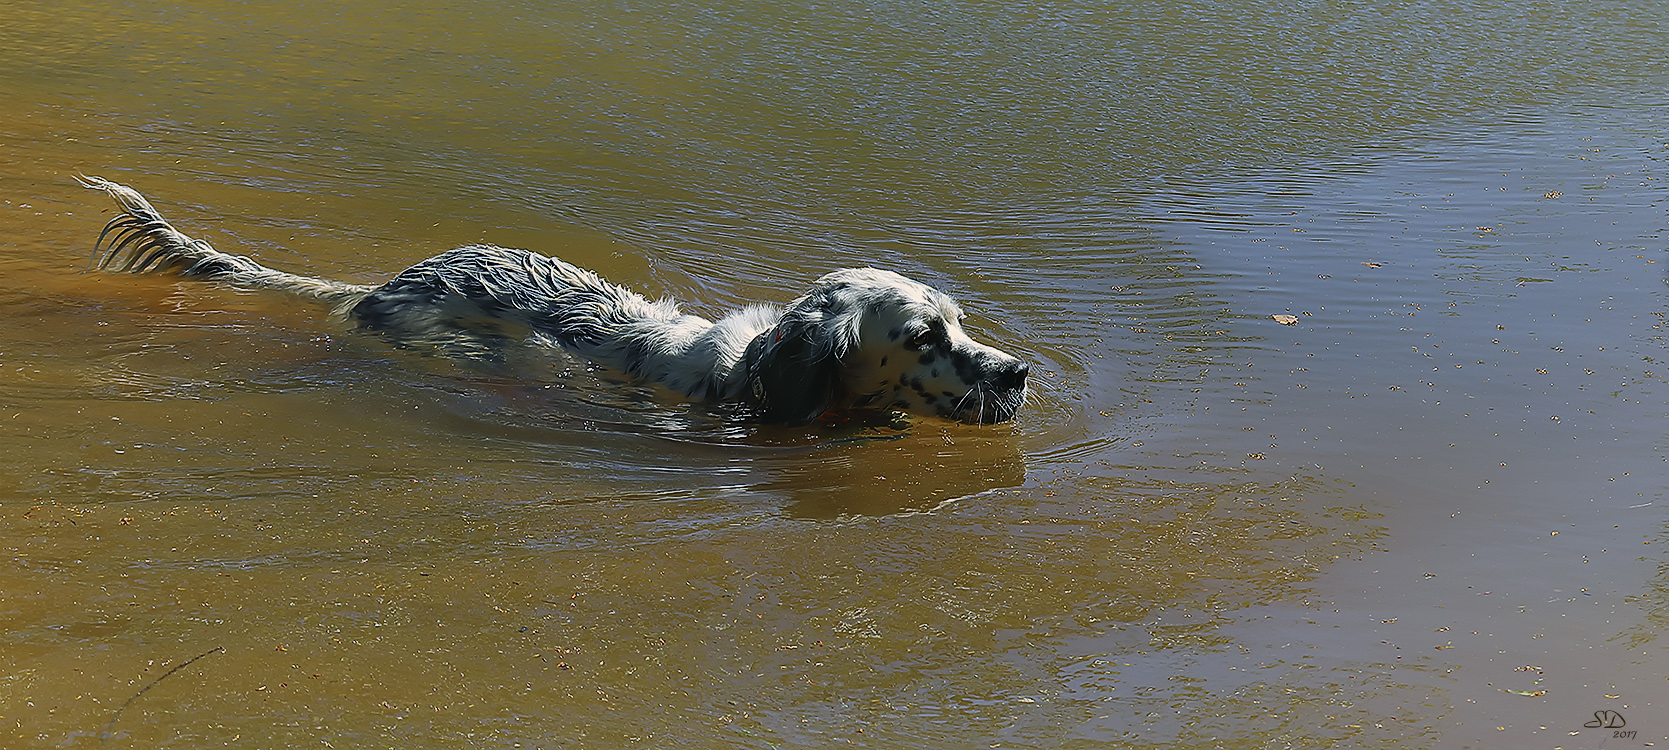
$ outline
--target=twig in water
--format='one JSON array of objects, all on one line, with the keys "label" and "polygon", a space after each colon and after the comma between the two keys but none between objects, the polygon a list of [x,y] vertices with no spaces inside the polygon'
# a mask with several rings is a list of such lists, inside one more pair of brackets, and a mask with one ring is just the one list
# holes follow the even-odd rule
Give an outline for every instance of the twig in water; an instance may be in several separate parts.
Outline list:
[{"label": "twig in water", "polygon": [[140,697],[168,677],[198,660],[215,653],[222,652],[223,648],[218,646],[212,649],[174,666],[142,688],[127,700],[116,710],[108,721],[100,735],[101,746],[112,736],[111,729],[126,709]]}]

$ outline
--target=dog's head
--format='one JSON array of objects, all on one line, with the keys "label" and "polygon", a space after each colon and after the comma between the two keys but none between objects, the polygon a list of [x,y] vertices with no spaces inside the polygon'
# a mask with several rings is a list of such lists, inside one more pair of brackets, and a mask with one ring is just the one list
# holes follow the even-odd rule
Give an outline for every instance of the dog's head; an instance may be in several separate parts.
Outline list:
[{"label": "dog's head", "polygon": [[750,383],[769,420],[805,423],[834,408],[892,408],[974,424],[1003,422],[1012,418],[1024,399],[1029,366],[1015,357],[972,340],[961,327],[962,311],[951,298],[927,286],[891,272],[866,268],[839,270],[820,278],[809,293],[791,303],[777,324],[752,347]]}]

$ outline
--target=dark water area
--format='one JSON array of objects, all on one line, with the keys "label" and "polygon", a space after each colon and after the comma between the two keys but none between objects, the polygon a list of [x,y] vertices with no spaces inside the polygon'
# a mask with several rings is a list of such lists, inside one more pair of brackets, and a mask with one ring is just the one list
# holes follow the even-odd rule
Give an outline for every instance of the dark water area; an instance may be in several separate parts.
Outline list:
[{"label": "dark water area", "polygon": [[[1665,159],[1669,157],[1669,10],[1657,3],[1163,3],[599,5],[1,4],[0,52],[0,571],[0,744],[19,747],[1500,747],[1617,748],[1669,743],[1669,580]],[[286,296],[172,278],[84,271],[110,206],[73,177],[96,174],[137,187],[185,232],[283,270],[369,284],[454,245],[485,241],[555,255],[708,318],[756,301],[787,301],[829,269],[874,264],[937,286],[962,302],[971,334],[1033,363],[1032,396],[1012,424],[977,427],[904,416],[805,428],[750,425],[555,352],[491,372],[399,348]]]}]

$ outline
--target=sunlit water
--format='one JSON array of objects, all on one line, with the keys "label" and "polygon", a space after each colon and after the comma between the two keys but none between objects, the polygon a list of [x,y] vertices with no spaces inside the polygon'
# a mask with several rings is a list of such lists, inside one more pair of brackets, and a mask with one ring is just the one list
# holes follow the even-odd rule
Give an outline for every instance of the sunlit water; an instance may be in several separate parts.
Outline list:
[{"label": "sunlit water", "polygon": [[[289,3],[5,6],[0,31],[0,541],[0,736],[16,747],[1600,747],[1669,742],[1666,561],[1665,158],[1669,153],[1668,9],[1656,2],[1366,4],[1166,3],[942,4],[297,7]],[[282,269],[368,283],[457,244],[482,241],[549,252],[708,317],[756,300],[787,301],[828,269],[875,264],[936,285],[961,300],[975,336],[1033,361],[1033,396],[1012,425],[973,427],[906,418],[797,429],[748,425],[559,355],[493,373],[387,345],[293,299],[195,282],[83,272],[109,205],[73,182],[79,172],[133,184],[187,232]]]}]

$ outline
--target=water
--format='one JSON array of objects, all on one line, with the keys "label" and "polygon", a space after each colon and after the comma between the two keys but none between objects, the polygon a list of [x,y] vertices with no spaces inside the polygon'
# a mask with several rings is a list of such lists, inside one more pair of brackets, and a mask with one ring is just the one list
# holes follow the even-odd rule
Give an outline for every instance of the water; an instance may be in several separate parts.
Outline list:
[{"label": "water", "polygon": [[[0,731],[17,747],[620,747],[1105,747],[1599,747],[1669,741],[1664,556],[1665,410],[1665,9],[1657,3],[1199,4],[1195,3],[693,5],[301,6],[273,3],[7,5],[0,31],[0,228],[0,541]],[[370,283],[443,249],[481,240],[554,254],[709,317],[754,300],[786,301],[830,268],[874,264],[935,284],[961,300],[976,336],[1034,362],[1034,397],[1013,424],[978,428],[921,419],[801,429],[737,425],[616,375],[557,357],[506,377],[395,349],[289,299],[199,283],[81,272],[108,207],[75,173],[133,184],[187,232],[282,269]],[[1598,711],[1626,716],[1627,728],[1587,727]]]}]

